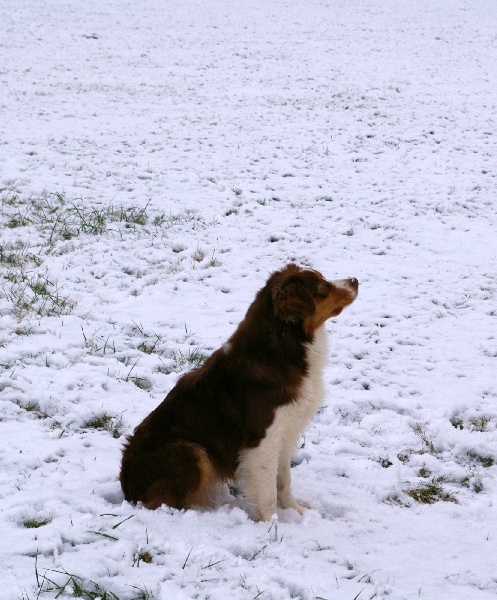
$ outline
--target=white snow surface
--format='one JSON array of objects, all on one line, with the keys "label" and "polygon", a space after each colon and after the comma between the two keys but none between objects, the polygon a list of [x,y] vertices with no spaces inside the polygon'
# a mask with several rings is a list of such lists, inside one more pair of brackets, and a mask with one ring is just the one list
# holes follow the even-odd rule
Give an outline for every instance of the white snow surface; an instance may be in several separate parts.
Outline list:
[{"label": "white snow surface", "polygon": [[[251,0],[1,0],[0,5],[0,599],[71,598],[174,600],[195,599],[488,600],[497,596],[497,4],[492,0]],[[212,510],[145,509],[125,503],[118,481],[122,441],[198,359],[225,343],[269,273],[292,261],[317,268],[329,278],[358,277],[361,285],[358,300],[328,325],[330,348],[325,374],[326,399],[297,448],[292,471],[294,494],[312,507],[302,516],[282,509],[271,523],[258,522],[244,498],[225,490]],[[99,233],[81,226],[82,220],[105,212],[107,221]],[[135,221],[116,216],[119,211],[144,217]],[[436,503],[419,502],[431,490]],[[35,298],[35,281],[45,285]]]}]

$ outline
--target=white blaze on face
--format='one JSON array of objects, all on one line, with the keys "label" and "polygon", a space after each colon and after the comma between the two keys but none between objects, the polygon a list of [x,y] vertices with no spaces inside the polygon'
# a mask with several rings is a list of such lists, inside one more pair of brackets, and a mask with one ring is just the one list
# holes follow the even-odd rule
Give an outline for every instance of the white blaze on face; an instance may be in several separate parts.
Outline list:
[{"label": "white blaze on face", "polygon": [[333,280],[329,282],[336,287],[345,291],[352,296],[352,301],[357,297],[358,293],[358,287],[353,285],[351,279],[342,279],[338,280]]}]

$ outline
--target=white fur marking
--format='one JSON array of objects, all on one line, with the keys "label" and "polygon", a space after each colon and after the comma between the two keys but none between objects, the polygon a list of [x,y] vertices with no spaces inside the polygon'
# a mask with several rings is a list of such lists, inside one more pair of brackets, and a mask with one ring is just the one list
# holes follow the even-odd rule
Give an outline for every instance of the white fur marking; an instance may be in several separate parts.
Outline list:
[{"label": "white fur marking", "polygon": [[357,298],[358,293],[358,289],[352,286],[349,279],[343,279],[341,280],[334,280],[329,283],[331,283],[336,287],[343,289],[344,289],[349,293],[351,294],[353,299]]},{"label": "white fur marking", "polygon": [[263,520],[270,520],[276,509],[277,500],[283,508],[293,508],[302,514],[304,509],[293,497],[291,490],[290,462],[300,437],[314,414],[321,404],[324,394],[322,379],[322,373],[326,360],[327,342],[325,328],[321,327],[315,334],[315,341],[307,346],[308,373],[304,379],[295,401],[290,404],[282,405],[276,410],[274,419],[265,436],[257,447],[246,449],[241,452],[237,476],[243,483],[243,487],[250,502],[257,508]]}]

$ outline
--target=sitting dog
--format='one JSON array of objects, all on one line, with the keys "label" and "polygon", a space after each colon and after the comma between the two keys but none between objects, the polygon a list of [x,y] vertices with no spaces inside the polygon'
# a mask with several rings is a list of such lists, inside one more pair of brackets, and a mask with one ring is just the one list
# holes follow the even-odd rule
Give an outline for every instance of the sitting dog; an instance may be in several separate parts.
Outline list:
[{"label": "sitting dog", "polygon": [[129,436],[124,447],[120,479],[125,499],[134,503],[141,501],[146,508],[154,509],[164,504],[177,508],[206,506],[216,483],[238,479],[248,500],[256,508],[262,520],[270,520],[276,511],[277,501],[282,508],[292,508],[302,515],[304,508],[294,498],[291,491],[290,462],[299,438],[323,399],[322,371],[326,360],[326,343],[325,320],[337,316],[358,294],[358,279],[328,281],[318,272],[290,264],[271,275],[250,306],[244,319],[230,339],[201,366],[182,376],[163,402]]}]

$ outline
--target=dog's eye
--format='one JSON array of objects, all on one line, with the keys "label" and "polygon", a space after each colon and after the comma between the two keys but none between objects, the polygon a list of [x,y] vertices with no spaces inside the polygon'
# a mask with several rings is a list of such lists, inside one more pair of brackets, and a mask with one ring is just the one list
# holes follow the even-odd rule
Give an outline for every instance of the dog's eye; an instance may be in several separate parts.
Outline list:
[{"label": "dog's eye", "polygon": [[325,282],[320,282],[317,288],[317,296],[322,298],[326,297],[329,293],[331,288],[330,284],[328,284]]}]

